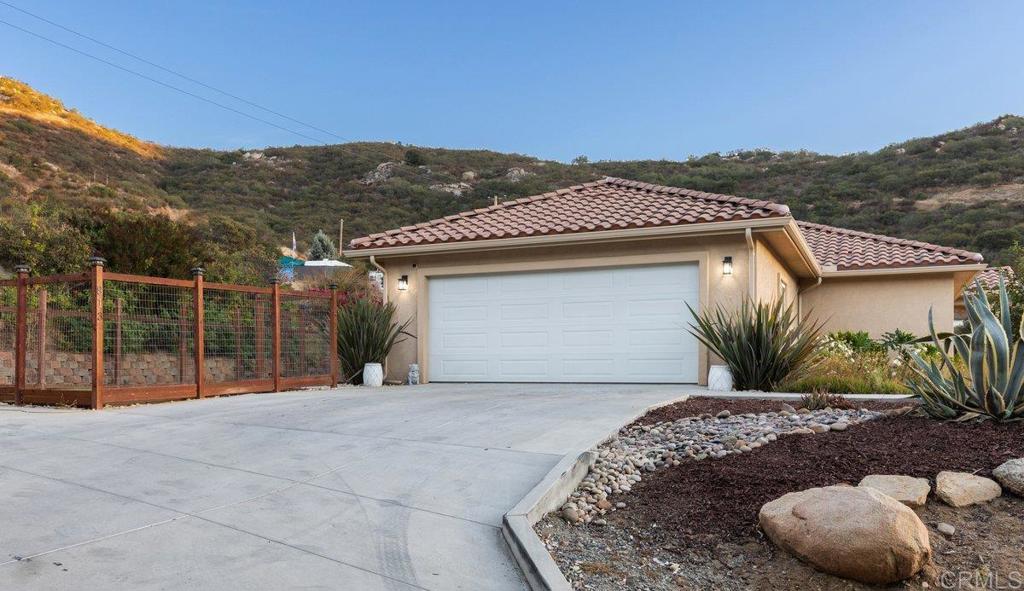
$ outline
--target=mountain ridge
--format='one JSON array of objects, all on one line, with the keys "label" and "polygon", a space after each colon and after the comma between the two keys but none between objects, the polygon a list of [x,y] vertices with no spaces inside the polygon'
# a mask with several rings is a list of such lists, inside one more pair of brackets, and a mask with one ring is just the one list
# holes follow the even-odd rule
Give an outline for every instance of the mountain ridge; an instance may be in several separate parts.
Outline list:
[{"label": "mountain ridge", "polygon": [[[293,230],[303,244],[318,228],[330,232],[342,218],[350,238],[490,205],[496,199],[515,199],[609,176],[787,204],[798,219],[977,251],[994,264],[1004,260],[1013,244],[1024,239],[1024,120],[1014,114],[936,136],[899,142],[873,152],[833,155],[804,151],[737,150],[681,160],[589,161],[577,159],[573,165],[487,150],[455,150],[376,142],[313,146],[272,147],[255,150],[217,150],[159,146],[97,124],[25,84],[0,77],[0,199],[45,205],[59,216],[71,208],[145,212],[191,223],[223,216],[248,227],[270,245],[289,244]],[[49,119],[26,110],[49,111]],[[10,99],[10,88],[17,88],[17,100]],[[12,264],[0,255],[0,266]]]}]

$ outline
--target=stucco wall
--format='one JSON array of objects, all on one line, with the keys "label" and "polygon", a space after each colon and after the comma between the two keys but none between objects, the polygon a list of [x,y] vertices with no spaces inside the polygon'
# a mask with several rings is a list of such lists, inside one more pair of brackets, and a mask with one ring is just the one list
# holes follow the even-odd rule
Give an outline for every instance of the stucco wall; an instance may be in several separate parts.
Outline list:
[{"label": "stucco wall", "polygon": [[756,270],[755,275],[756,292],[758,300],[772,301],[779,297],[785,285],[785,302],[788,306],[796,301],[799,289],[798,280],[765,243],[759,239],[756,243],[755,266]]},{"label": "stucco wall", "polygon": [[[685,260],[702,261],[701,278],[702,306],[715,305],[736,306],[749,292],[748,246],[742,233],[722,236],[693,238],[678,238],[500,250],[478,253],[456,253],[399,258],[377,259],[388,271],[387,283],[388,299],[397,305],[399,319],[414,318],[409,331],[418,335],[430,323],[426,316],[426,287],[430,277],[456,274],[545,270],[681,262]],[[410,339],[396,346],[388,360],[388,380],[405,380],[410,362],[419,362],[422,374],[427,377],[426,343],[419,339]],[[733,256],[734,270],[731,276],[722,275],[722,261],[725,256]],[[700,377],[702,384],[706,377],[707,354],[702,347]],[[408,291],[398,291],[397,284],[400,275],[409,275]]]},{"label": "stucco wall", "polygon": [[820,286],[805,292],[802,297],[803,312],[826,322],[826,330],[830,332],[839,330],[866,331],[875,337],[898,328],[920,335],[928,333],[928,309],[933,307],[937,331],[951,331],[953,327],[953,297],[954,283],[952,274],[901,275],[895,275],[873,278],[825,278]]}]

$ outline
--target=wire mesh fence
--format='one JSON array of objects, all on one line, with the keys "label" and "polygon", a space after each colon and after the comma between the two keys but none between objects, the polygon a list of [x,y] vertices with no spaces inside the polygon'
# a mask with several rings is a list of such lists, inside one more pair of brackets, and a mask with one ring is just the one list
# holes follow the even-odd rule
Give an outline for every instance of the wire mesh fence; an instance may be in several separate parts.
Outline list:
[{"label": "wire mesh fence", "polygon": [[[17,288],[14,280],[0,282],[0,387],[13,387],[15,382],[15,345],[17,322]],[[11,397],[4,393],[1,399],[6,400]]]},{"label": "wire mesh fence", "polygon": [[183,286],[152,284],[117,280],[104,282],[103,299],[104,341],[104,384],[112,386],[140,386],[190,384],[195,382],[196,357],[194,343],[195,307],[192,288]]},{"label": "wire mesh fence", "polygon": [[100,408],[107,403],[129,403],[254,392],[336,383],[335,292],[281,292],[278,287],[259,287],[203,283],[201,275],[192,280],[165,279],[105,272],[100,262],[89,273],[34,278],[21,271],[14,280],[0,280],[0,402],[70,404]]},{"label": "wire mesh fence", "polygon": [[273,299],[270,290],[250,290],[206,288],[204,292],[204,339],[206,380],[213,384],[222,384],[236,381],[273,380]]},{"label": "wire mesh fence", "polygon": [[25,387],[35,389],[86,390],[91,389],[92,377],[92,329],[91,306],[92,290],[90,282],[84,276],[76,280],[50,282],[45,278],[28,280],[26,287],[26,306]]},{"label": "wire mesh fence", "polygon": [[281,376],[295,378],[331,375],[331,294],[307,293],[283,293],[280,306],[281,346]]}]

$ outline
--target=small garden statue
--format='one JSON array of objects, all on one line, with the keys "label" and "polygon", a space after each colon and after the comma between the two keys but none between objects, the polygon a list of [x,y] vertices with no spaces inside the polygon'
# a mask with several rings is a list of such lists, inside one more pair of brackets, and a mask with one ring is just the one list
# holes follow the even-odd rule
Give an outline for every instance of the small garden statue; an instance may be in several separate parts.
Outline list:
[{"label": "small garden statue", "polygon": [[418,385],[420,382],[420,372],[418,364],[413,363],[409,365],[408,380],[408,385]]}]

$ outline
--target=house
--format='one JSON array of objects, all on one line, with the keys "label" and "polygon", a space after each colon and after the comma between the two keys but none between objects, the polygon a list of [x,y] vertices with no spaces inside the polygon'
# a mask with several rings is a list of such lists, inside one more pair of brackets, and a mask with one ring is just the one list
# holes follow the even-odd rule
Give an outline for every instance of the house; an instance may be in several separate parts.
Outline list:
[{"label": "house", "polygon": [[964,302],[963,293],[974,292],[976,283],[980,283],[983,289],[990,293],[996,292],[999,288],[1000,276],[1008,284],[1013,281],[1015,277],[1013,267],[1009,266],[1004,266],[1000,267],[990,267],[978,273],[963,289],[960,295],[956,300],[954,310],[955,324],[962,324],[967,318],[967,314],[966,307]]},{"label": "house", "polygon": [[782,299],[827,322],[827,330],[867,330],[875,336],[898,327],[919,334],[926,333],[928,309],[934,308],[938,330],[952,330],[954,301],[965,283],[985,267],[981,255],[952,248],[796,221],[786,205],[613,178],[598,181],[512,201],[352,240],[346,256],[365,259],[385,273],[385,297],[397,306],[400,318],[414,317],[413,338],[397,346],[389,360],[389,377],[400,380],[410,363],[419,363],[423,380],[469,382],[625,382],[705,383],[711,355],[685,330],[692,317],[687,307],[734,306],[745,298]]}]

